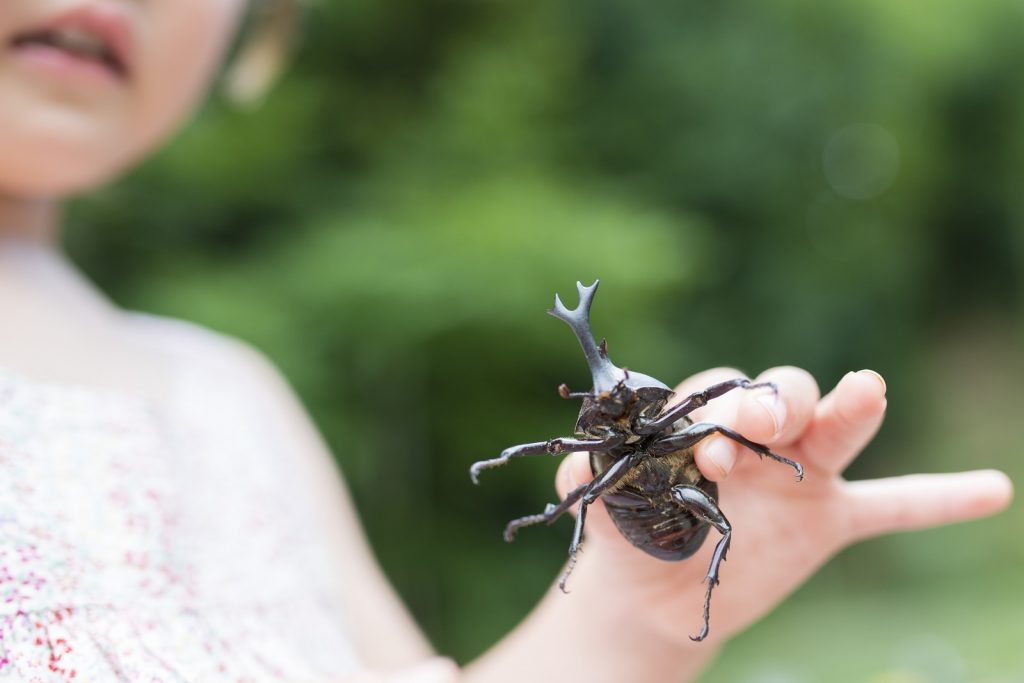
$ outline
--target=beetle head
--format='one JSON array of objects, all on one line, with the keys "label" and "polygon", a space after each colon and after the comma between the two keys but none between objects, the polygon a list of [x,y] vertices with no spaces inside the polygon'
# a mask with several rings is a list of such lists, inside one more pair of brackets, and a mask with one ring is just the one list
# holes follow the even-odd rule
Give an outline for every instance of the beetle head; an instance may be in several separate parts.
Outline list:
[{"label": "beetle head", "polygon": [[547,312],[565,322],[572,328],[582,347],[593,378],[592,398],[602,414],[613,419],[618,419],[628,414],[636,415],[652,406],[661,407],[672,393],[668,386],[653,377],[621,368],[613,364],[609,359],[606,342],[596,343],[591,329],[589,315],[593,298],[599,284],[599,279],[588,287],[577,281],[580,304],[574,309],[569,311],[556,294],[554,307]]}]

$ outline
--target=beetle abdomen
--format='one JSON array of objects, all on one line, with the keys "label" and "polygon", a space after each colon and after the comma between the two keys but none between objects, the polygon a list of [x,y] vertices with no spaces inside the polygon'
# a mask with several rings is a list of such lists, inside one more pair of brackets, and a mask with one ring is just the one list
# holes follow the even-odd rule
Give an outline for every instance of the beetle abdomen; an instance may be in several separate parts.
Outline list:
[{"label": "beetle abdomen", "polygon": [[679,506],[670,493],[672,486],[686,484],[700,488],[717,500],[717,485],[702,476],[694,463],[692,451],[687,449],[644,460],[622,479],[621,483],[602,497],[610,516],[620,531],[634,546],[659,559],[674,561],[690,557],[700,548],[710,528],[707,524]]},{"label": "beetle abdomen", "polygon": [[603,499],[611,517],[621,533],[636,547],[659,559],[675,561],[687,558],[699,549],[708,533],[709,526],[701,522],[672,502],[653,502],[625,491],[614,494],[606,495]]}]

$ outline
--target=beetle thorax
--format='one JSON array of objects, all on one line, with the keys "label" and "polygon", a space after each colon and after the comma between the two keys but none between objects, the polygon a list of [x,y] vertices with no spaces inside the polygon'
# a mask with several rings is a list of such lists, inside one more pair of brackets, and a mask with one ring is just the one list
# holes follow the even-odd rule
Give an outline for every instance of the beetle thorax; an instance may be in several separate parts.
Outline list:
[{"label": "beetle thorax", "polygon": [[673,392],[663,386],[647,386],[636,388],[630,387],[623,381],[606,391],[596,391],[584,398],[577,424],[577,432],[603,438],[611,430],[627,436],[636,433],[637,426],[644,421],[652,419],[659,414]]}]

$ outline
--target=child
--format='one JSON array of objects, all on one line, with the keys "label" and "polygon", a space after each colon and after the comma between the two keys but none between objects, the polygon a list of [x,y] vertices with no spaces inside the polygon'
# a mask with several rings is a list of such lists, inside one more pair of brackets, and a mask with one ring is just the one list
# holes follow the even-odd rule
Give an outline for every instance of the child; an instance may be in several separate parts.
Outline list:
[{"label": "child", "polygon": [[[692,680],[726,640],[769,610],[841,547],[871,535],[957,521],[995,512],[1007,504],[1012,490],[1005,476],[991,471],[847,483],[840,474],[876,432],[885,410],[885,383],[873,371],[850,372],[824,400],[807,372],[783,366],[760,375],[780,387],[777,400],[756,392],[733,392],[698,412],[697,417],[723,423],[804,463],[807,479],[798,485],[788,469],[761,463],[723,438],[708,439],[696,451],[704,475],[721,483],[723,507],[738,530],[705,644],[689,641],[701,607],[711,542],[689,563],[661,562],[629,548],[597,504],[590,510],[585,560],[573,575],[570,598],[551,590],[524,623],[462,672],[434,655],[374,563],[328,452],[284,382],[258,354],[241,344],[189,324],[118,310],[59,254],[59,200],[108,180],[155,148],[183,121],[210,81],[244,7],[244,0],[5,0],[0,6],[0,406],[0,674],[9,680],[552,681]],[[565,459],[556,480],[561,496],[591,476],[586,459],[577,453]],[[695,375],[678,388],[681,396],[739,373],[722,369]]]}]

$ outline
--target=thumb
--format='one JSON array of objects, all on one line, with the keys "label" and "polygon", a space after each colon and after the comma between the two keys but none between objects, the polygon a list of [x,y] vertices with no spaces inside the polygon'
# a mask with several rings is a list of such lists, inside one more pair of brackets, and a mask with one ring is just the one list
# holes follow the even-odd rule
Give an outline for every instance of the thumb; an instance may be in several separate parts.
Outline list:
[{"label": "thumb", "polygon": [[563,459],[557,471],[555,485],[559,497],[562,501],[574,490],[579,486],[592,480],[593,476],[589,462],[589,454],[585,452],[573,452]]}]

